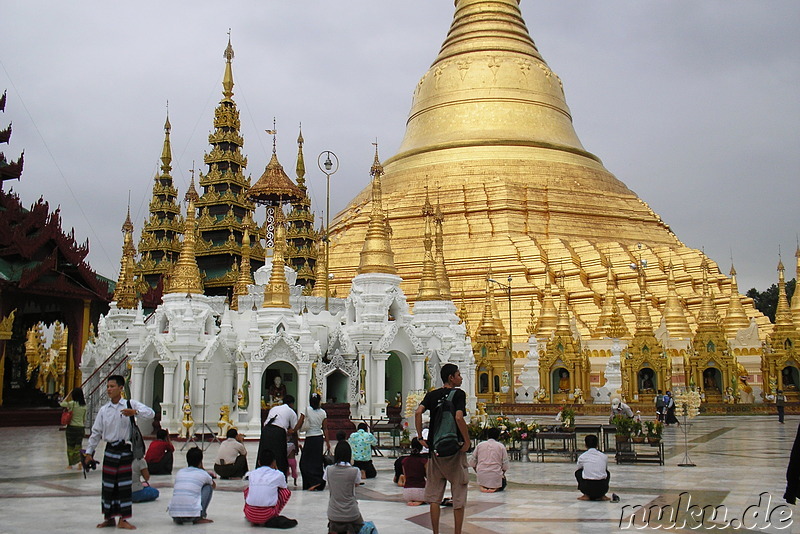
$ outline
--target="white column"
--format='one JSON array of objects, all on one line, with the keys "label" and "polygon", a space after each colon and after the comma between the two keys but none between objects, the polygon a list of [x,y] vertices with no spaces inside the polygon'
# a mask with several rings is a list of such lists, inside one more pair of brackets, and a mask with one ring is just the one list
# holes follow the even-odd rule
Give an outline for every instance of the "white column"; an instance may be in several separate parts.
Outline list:
[{"label": "white column", "polygon": [[234,378],[234,364],[230,363],[225,366],[224,371],[224,375],[223,386],[224,394],[222,398],[222,403],[229,406],[232,410],[235,403],[232,399],[234,396],[233,388]]},{"label": "white column", "polygon": [[173,419],[173,410],[175,405],[174,392],[174,385],[175,373],[177,362],[170,360],[161,360],[160,362],[164,371],[164,390],[163,401],[161,404],[161,426],[169,432],[171,423]]},{"label": "white column", "polygon": [[137,361],[132,364],[132,388],[131,392],[133,399],[143,403],[143,379],[146,363]]},{"label": "white column", "polygon": [[413,389],[418,391],[424,389],[424,372],[425,354],[412,354],[413,370],[414,380]]},{"label": "white column", "polygon": [[260,429],[261,425],[260,416],[261,412],[262,380],[263,362],[251,362],[249,365],[249,373],[251,385],[251,390],[249,410],[251,414],[249,425],[250,429]]},{"label": "white column", "polygon": [[372,411],[373,415],[379,414],[381,409],[386,407],[385,391],[386,387],[385,372],[385,365],[388,358],[389,354],[379,354],[373,353],[371,356],[375,364],[375,374],[374,379],[370,381],[374,385],[373,400],[373,407]]},{"label": "white column", "polygon": [[309,375],[309,369],[310,365],[307,363],[300,363],[298,366],[298,378],[297,393],[296,406],[298,414],[304,413],[308,405],[310,392]]}]

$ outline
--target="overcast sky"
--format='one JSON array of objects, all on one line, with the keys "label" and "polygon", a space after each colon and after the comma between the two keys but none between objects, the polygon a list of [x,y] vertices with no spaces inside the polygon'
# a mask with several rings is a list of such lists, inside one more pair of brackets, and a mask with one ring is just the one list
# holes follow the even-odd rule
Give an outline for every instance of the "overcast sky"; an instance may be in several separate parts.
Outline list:
[{"label": "overcast sky", "polygon": [[[75,228],[78,241],[90,238],[90,263],[101,275],[117,278],[128,190],[137,237],[146,216],[162,145],[165,104],[169,99],[175,185],[183,197],[193,164],[200,169],[221,88],[228,28],[233,32],[235,99],[240,109],[249,173],[255,183],[270,157],[272,118],[277,119],[279,160],[293,178],[298,127],[302,121],[310,191],[319,215],[325,205],[325,181],[315,157],[326,148],[338,154],[342,166],[332,179],[332,212],[337,212],[368,183],[374,140],[378,138],[382,160],[394,155],[402,138],[415,84],[434,60],[452,22],[452,0],[254,0],[237,2],[176,1],[164,2],[3,2],[0,24],[0,90],[8,89],[8,102],[0,126],[13,121],[12,143],[0,149],[14,159],[25,150],[25,170],[21,182],[7,182],[29,206],[41,195],[54,207],[60,205],[65,229]],[[521,1],[523,16],[543,58],[561,78],[579,138],[619,178],[651,206],[688,246],[704,249],[727,273],[732,253],[742,291],[754,286],[762,289],[775,282],[779,245],[791,280],[794,275],[796,238],[800,228],[799,129],[800,117],[800,1],[702,0],[588,2],[584,0]]]}]

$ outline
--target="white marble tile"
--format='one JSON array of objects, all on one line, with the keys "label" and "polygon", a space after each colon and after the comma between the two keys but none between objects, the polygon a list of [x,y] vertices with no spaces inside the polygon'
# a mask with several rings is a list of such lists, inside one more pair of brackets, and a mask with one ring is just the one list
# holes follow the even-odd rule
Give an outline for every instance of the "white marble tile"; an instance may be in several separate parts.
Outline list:
[{"label": "white marble tile", "polygon": [[[611,460],[612,491],[621,495],[620,504],[577,501],[574,477],[575,464],[563,462],[514,462],[508,475],[509,489],[503,493],[483,494],[471,483],[464,532],[471,534],[498,533],[525,533],[620,532],[620,517],[629,515],[633,506],[675,502],[681,492],[688,492],[699,506],[724,504],[730,517],[739,517],[748,506],[756,505],[762,492],[772,495],[772,506],[781,505],[789,453],[800,418],[789,417],[785,425],[778,424],[774,417],[734,416],[728,417],[701,417],[694,420],[686,438],[678,427],[665,429],[666,465],[617,465]],[[85,480],[79,472],[66,470],[64,434],[53,427],[31,428],[0,428],[0,534],[33,532],[66,533],[91,530],[100,519],[100,471],[94,471]],[[251,529],[243,516],[242,481],[219,481],[208,514],[216,523],[203,526],[177,526],[171,522],[165,510],[172,491],[172,476],[160,476],[152,478],[161,495],[157,502],[135,505],[133,523],[142,531],[158,534],[176,532],[218,533]],[[380,475],[359,490],[362,516],[375,522],[382,534],[412,534],[430,532],[426,507],[407,507],[401,497],[401,489],[391,483],[393,458],[375,458]],[[328,494],[295,491],[284,513],[301,521],[295,532],[325,532]],[[445,507],[442,516],[442,532],[452,532],[452,511]],[[684,441],[697,468],[678,467],[684,458]],[[800,512],[791,528],[765,532],[800,532]],[[212,464],[218,445],[213,443],[206,452],[207,466]],[[251,457],[257,452],[257,442],[246,443]],[[178,452],[176,469],[185,465],[184,453]],[[594,422],[590,417],[580,422]]]}]

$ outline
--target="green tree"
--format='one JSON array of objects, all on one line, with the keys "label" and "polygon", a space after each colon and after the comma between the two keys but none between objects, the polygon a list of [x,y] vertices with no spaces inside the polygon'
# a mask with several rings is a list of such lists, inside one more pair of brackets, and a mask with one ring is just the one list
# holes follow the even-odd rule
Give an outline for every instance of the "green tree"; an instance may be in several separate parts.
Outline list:
[{"label": "green tree", "polygon": [[[746,296],[752,298],[754,302],[754,306],[762,313],[769,318],[772,323],[774,323],[778,299],[778,288],[777,284],[773,284],[768,288],[761,292],[753,288],[747,291]],[[787,297],[790,302],[794,293],[796,285],[796,279],[792,279],[786,283],[786,291]]]}]

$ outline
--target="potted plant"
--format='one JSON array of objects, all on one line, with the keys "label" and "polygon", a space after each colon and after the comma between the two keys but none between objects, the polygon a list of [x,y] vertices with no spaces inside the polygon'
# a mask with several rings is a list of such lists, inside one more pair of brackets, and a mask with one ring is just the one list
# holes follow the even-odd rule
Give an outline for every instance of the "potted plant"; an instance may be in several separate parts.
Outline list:
[{"label": "potted plant", "polygon": [[631,430],[632,420],[624,415],[618,414],[612,417],[611,422],[616,428],[615,434],[617,443],[625,443],[629,441],[631,436]]},{"label": "potted plant", "polygon": [[644,443],[646,436],[643,432],[643,424],[639,421],[634,421],[631,426],[631,438],[634,443]]},{"label": "potted plant", "polygon": [[646,421],[647,435],[647,439],[650,444],[657,444],[661,441],[662,437],[663,427],[663,423],[659,421]]}]

